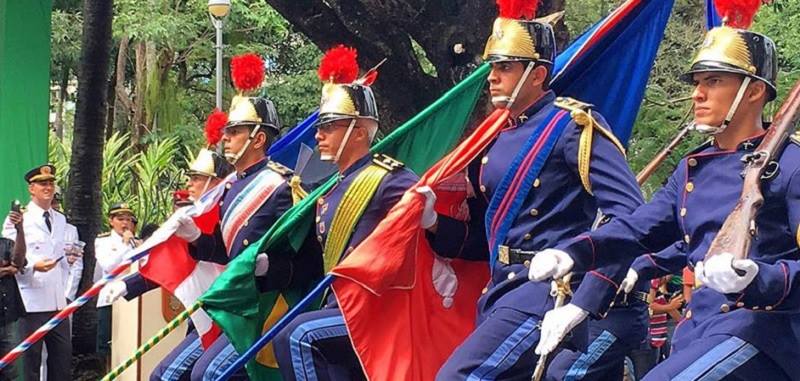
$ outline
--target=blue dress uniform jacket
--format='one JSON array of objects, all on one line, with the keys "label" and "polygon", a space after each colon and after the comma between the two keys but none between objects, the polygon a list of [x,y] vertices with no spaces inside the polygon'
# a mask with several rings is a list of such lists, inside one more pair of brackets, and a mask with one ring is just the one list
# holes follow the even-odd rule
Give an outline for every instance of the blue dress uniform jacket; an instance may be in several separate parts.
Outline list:
[{"label": "blue dress uniform jacket", "polygon": [[[584,127],[571,119],[556,142],[514,221],[506,238],[500,245],[530,253],[542,250],[590,230],[600,211],[607,219],[630,213],[643,202],[639,188],[619,147],[600,131],[600,127],[608,130],[605,120],[597,113],[591,113],[598,123],[593,129],[588,174],[591,192],[584,187],[579,166],[580,137]],[[549,296],[551,282],[530,282],[527,277],[528,265],[521,257],[512,260],[509,253],[509,261],[499,257],[492,270],[492,278],[479,302],[477,328],[451,356],[438,373],[437,380],[476,379],[516,380],[530,378],[537,360],[533,348],[539,339],[538,325],[545,313],[553,308],[553,298]],[[488,251],[484,218],[491,199],[507,172],[518,170],[510,167],[521,148],[539,126],[551,122],[548,118],[559,107],[552,92],[548,92],[501,132],[485,154],[470,165],[468,178],[477,189],[477,198],[468,200],[470,219],[466,224],[440,215],[436,236],[429,238],[438,255],[486,260]],[[604,316],[617,290],[619,280],[612,277],[617,270],[591,266],[573,274],[573,287],[581,284],[572,302],[596,316]],[[574,330],[568,344],[584,350],[590,338],[587,323]],[[597,294],[607,295],[608,302],[597,302]]]},{"label": "blue dress uniform jacket", "polygon": [[[351,344],[341,312],[336,304],[335,298],[331,295],[328,299],[327,307],[320,310],[301,314],[276,336],[274,347],[277,360],[284,380],[344,380],[359,379],[363,377],[360,364]],[[384,176],[371,198],[366,208],[355,226],[345,250],[341,255],[340,261],[345,257],[372,232],[393,206],[401,199],[402,195],[418,181],[416,174],[405,168],[392,170]],[[314,231],[301,250],[312,251],[321,259],[322,248],[328,240],[331,224],[346,192],[360,173],[372,164],[372,155],[367,155],[360,159],[339,175],[337,184],[325,195],[318,199]]]},{"label": "blue dress uniform jacket", "polygon": [[[756,217],[757,233],[748,256],[759,265],[758,275],[742,293],[722,294],[703,286],[694,292],[684,320],[676,330],[672,352],[681,352],[691,340],[715,335],[732,336],[731,340],[744,340],[776,362],[786,374],[800,374],[800,299],[798,275],[800,271],[798,232],[800,220],[800,147],[796,142],[788,144],[778,161],[779,169],[775,176],[761,181],[765,202]],[[596,258],[602,261],[625,261],[624,257],[657,251],[677,241],[683,241],[686,250],[664,257],[650,256],[638,261],[635,267],[640,274],[657,275],[661,272],[674,270],[677,256],[682,256],[691,267],[704,258],[712,241],[739,198],[743,186],[741,157],[755,149],[762,139],[762,135],[744,141],[734,150],[723,150],[712,144],[705,144],[682,160],[664,187],[646,204],[629,216],[617,219],[589,234],[578,238],[563,247],[579,264],[584,265]]]},{"label": "blue dress uniform jacket", "polygon": [[[227,264],[230,260],[236,257],[250,245],[257,242],[277,220],[285,212],[292,207],[292,195],[287,181],[277,187],[272,194],[242,226],[233,240],[230,248],[226,248],[222,235],[221,226],[218,224],[213,235],[203,235],[190,246],[190,253],[194,259],[223,264]],[[263,289],[275,289],[288,286],[290,281],[294,279],[292,259],[292,255],[288,252],[270,253],[270,265],[266,275],[258,278],[259,287]],[[274,166],[266,159],[253,165],[237,175],[237,180],[226,185],[226,190],[220,205],[220,216],[225,216],[228,208],[246,187],[254,180],[261,171],[275,171]],[[291,174],[288,170],[280,175],[288,178]]]},{"label": "blue dress uniform jacket", "polygon": [[[342,256],[341,260],[372,232],[389,211],[400,199],[405,192],[418,181],[418,176],[405,167],[388,173],[383,179],[372,197],[366,209],[360,218],[353,231],[346,249]],[[330,227],[337,209],[346,191],[361,172],[371,164],[373,159],[373,155],[365,155],[339,175],[337,183],[328,193],[317,200],[315,230],[316,239],[320,246],[324,245],[328,238]]]},{"label": "blue dress uniform jacket", "polygon": [[[556,246],[563,241],[590,230],[599,210],[608,218],[630,213],[643,202],[639,187],[619,148],[603,135],[595,131],[592,143],[589,176],[593,195],[583,188],[578,171],[578,150],[582,127],[571,121],[557,142],[533,186],[503,245],[516,249],[533,252]],[[485,154],[469,166],[470,181],[477,187],[478,198],[469,200],[470,222],[466,223],[440,215],[437,233],[431,241],[433,249],[443,256],[486,260],[487,248],[484,218],[489,201],[523,144],[554,108],[555,95],[548,91],[509,127],[503,130]],[[542,301],[531,300],[530,293],[523,289],[537,286],[527,281],[527,267],[523,264],[504,265],[499,260],[492,272],[492,280],[483,299],[525,312],[540,316],[549,309]],[[597,303],[595,296],[600,292],[614,297],[620,281],[596,266],[588,266],[582,283],[591,291],[587,294],[576,294],[572,302],[597,316],[604,314],[609,303]],[[592,112],[601,127],[610,130],[602,116]],[[577,283],[583,274],[575,274],[572,279]],[[497,300],[506,293],[514,296]],[[549,291],[549,283],[540,287]]]}]

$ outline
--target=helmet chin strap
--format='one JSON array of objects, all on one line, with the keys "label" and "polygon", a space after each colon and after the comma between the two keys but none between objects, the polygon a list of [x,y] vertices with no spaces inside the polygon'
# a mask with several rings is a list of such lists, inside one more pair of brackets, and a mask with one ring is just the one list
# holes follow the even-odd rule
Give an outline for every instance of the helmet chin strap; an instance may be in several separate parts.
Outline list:
[{"label": "helmet chin strap", "polygon": [[736,96],[727,115],[721,125],[717,126],[713,126],[692,122],[692,129],[693,129],[704,134],[715,135],[721,133],[728,127],[738,108],[746,90],[752,78],[746,75],[739,88]]},{"label": "helmet chin strap", "polygon": [[331,161],[335,163],[339,161],[341,155],[350,137],[355,125],[357,118],[352,118],[347,130],[342,140],[335,156],[332,158],[329,156],[321,156],[321,160],[327,161]]},{"label": "helmet chin strap", "polygon": [[225,156],[226,160],[232,165],[235,165],[250,145],[253,139],[260,129],[260,125],[256,125],[248,137],[247,141],[243,146],[237,153],[233,154],[226,153]]},{"label": "helmet chin strap", "polygon": [[[203,187],[201,193],[200,191],[199,195],[202,195],[207,191],[210,184],[210,182],[212,178],[211,176],[208,176]],[[193,201],[195,201],[194,199]]]},{"label": "helmet chin strap", "polygon": [[535,61],[529,61],[522,75],[518,81],[510,97],[508,96],[500,96],[492,97],[491,101],[495,107],[502,108],[510,109],[515,101],[523,85],[527,79],[533,69],[535,65]]}]

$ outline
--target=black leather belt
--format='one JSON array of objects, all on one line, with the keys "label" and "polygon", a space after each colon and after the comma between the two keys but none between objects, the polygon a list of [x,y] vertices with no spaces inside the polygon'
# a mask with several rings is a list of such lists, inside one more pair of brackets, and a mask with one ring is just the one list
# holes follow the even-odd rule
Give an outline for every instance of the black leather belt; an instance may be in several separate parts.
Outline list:
[{"label": "black leather belt", "polygon": [[645,304],[649,304],[648,300],[649,294],[645,292],[637,291],[633,291],[629,293],[621,292],[615,299],[613,306],[616,307],[625,307],[630,305],[636,302],[640,302]]},{"label": "black leather belt", "polygon": [[498,252],[498,262],[504,265],[523,264],[527,266],[530,264],[530,260],[539,252],[535,251],[526,251],[518,249],[509,248],[508,246],[500,245]]}]

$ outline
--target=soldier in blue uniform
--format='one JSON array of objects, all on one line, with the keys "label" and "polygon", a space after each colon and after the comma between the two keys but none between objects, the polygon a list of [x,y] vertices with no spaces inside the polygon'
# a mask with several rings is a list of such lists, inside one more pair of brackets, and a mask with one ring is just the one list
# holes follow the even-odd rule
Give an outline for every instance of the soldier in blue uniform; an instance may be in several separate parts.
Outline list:
[{"label": "soldier in blue uniform", "polygon": [[[334,162],[338,168],[338,181],[333,189],[317,201],[316,222],[307,244],[302,249],[322,257],[327,270],[345,257],[364,239],[368,236],[407,190],[418,181],[418,177],[399,162],[385,155],[372,155],[368,150],[378,128],[378,111],[371,88],[357,82],[347,83],[328,82],[324,86],[316,137],[322,159]],[[343,317],[332,294],[327,297],[324,309],[300,315],[278,334],[274,342],[275,354],[284,380],[355,380],[364,378],[359,361],[352,347]],[[340,46],[329,51],[321,64],[324,68],[328,58],[348,54],[356,54],[354,50]],[[320,76],[327,82],[328,76]],[[355,210],[361,213],[347,213]]]},{"label": "soldier in blue uniform", "polygon": [[[577,270],[596,259],[627,265],[635,255],[653,252],[682,240],[685,248],[665,255],[647,255],[636,262],[623,283],[632,284],[638,278],[648,278],[675,271],[686,265],[694,266],[696,286],[682,322],[676,327],[670,357],[647,374],[644,380],[790,380],[800,373],[800,339],[799,288],[800,257],[798,229],[800,222],[800,148],[796,139],[787,145],[761,184],[765,201],[754,221],[758,231],[746,260],[734,259],[731,253],[716,255],[703,262],[710,245],[741,194],[743,181],[740,175],[743,169],[742,157],[752,152],[763,138],[765,125],[761,119],[765,104],[776,97],[776,53],[774,43],[767,36],[723,25],[710,30],[690,69],[682,78],[693,84],[694,122],[696,129],[713,135],[712,139],[687,155],[653,199],[629,216],[619,218],[593,232],[553,250],[571,256]],[[546,318],[541,329],[556,341],[570,328]],[[547,352],[554,344],[542,341],[542,351]],[[609,298],[598,289],[598,299]]]},{"label": "soldier in blue uniform", "polygon": [[[539,339],[538,324],[546,312],[553,308],[549,282],[528,282],[528,272],[539,262],[558,262],[558,258],[542,256],[539,251],[590,229],[597,218],[600,222],[629,213],[643,202],[639,188],[625,160],[623,148],[609,130],[602,116],[591,110],[591,106],[572,99],[558,98],[548,88],[555,52],[554,36],[550,24],[525,19],[520,15],[515,18],[500,17],[496,20],[483,57],[493,65],[488,81],[494,107],[509,108],[512,118],[487,151],[468,168],[470,182],[478,189],[476,198],[468,199],[471,220],[466,224],[440,215],[430,227],[432,247],[439,255],[480,260],[490,259],[492,274],[491,280],[479,302],[476,329],[455,351],[439,372],[438,380],[519,380],[531,377],[537,360],[532,348]],[[592,266],[573,278],[573,285],[581,285],[572,301],[598,318],[606,313],[609,304],[598,303],[585,290],[606,289],[615,292],[618,285],[602,269]],[[575,335],[575,345],[585,348],[588,337],[585,329],[581,335]],[[518,190],[513,190],[517,179],[530,178]],[[536,152],[537,147],[552,147],[548,153]],[[434,211],[426,210],[423,222]]]},{"label": "soldier in blue uniform", "polygon": [[[241,92],[233,98],[222,138],[225,156],[236,171],[236,179],[226,185],[226,190],[220,205],[221,222],[210,235],[202,234],[190,217],[184,215],[179,218],[180,226],[175,234],[190,242],[190,254],[197,260],[226,264],[253,243],[257,242],[283,213],[291,207],[293,202],[292,193],[288,180],[292,173],[280,164],[270,161],[266,155],[269,145],[280,135],[280,123],[273,103],[265,97],[246,96]],[[286,251],[258,255],[256,262],[255,274],[259,288],[266,291],[280,289],[291,285],[309,283],[311,279],[320,275],[320,271],[312,266],[296,266],[303,258]],[[224,334],[198,359],[192,371],[191,380],[215,379],[238,356]],[[245,379],[246,375],[243,370],[235,375],[234,379]]]}]

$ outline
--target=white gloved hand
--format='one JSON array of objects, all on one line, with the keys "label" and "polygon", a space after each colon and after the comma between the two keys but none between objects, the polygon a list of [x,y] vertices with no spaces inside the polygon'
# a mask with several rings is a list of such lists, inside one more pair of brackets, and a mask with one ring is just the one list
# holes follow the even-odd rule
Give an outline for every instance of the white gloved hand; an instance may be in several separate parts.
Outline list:
[{"label": "white gloved hand", "polygon": [[200,229],[197,226],[192,218],[187,214],[180,211],[176,211],[175,217],[178,225],[176,230],[175,235],[187,241],[188,242],[192,242],[196,240],[200,237],[201,233]]},{"label": "white gloved hand", "polygon": [[421,220],[421,226],[424,230],[430,228],[436,224],[438,216],[434,208],[436,196],[432,189],[428,186],[423,186],[416,189],[417,192],[425,196],[425,200],[423,212]]},{"label": "white gloved hand", "polygon": [[432,279],[435,291],[442,297],[442,303],[443,307],[448,308],[452,307],[453,303],[453,298],[458,287],[458,278],[453,268],[450,263],[452,261],[448,258],[442,258],[438,256],[434,256],[434,261],[432,271]]},{"label": "white gloved hand", "polygon": [[[721,254],[712,256],[706,260],[698,262],[695,267],[695,272],[698,279],[702,284],[719,292],[724,293],[735,293],[740,292],[748,286],[758,274],[759,267],[754,261],[747,259],[735,259],[732,253],[723,253]],[[737,274],[736,270],[744,271],[744,275]]]},{"label": "white gloved hand", "polygon": [[546,313],[541,325],[541,332],[539,342],[534,352],[540,356],[549,354],[554,350],[565,336],[569,332],[582,321],[588,317],[588,312],[570,303],[561,307],[556,308]]},{"label": "white gloved hand", "polygon": [[564,277],[572,268],[574,264],[574,260],[565,252],[557,249],[546,249],[536,254],[531,260],[528,277],[532,281],[542,281],[548,279]]},{"label": "white gloved hand", "polygon": [[256,258],[254,274],[257,276],[262,276],[266,274],[269,268],[269,257],[264,253],[259,253]]},{"label": "white gloved hand", "polygon": [[628,272],[623,280],[620,285],[620,289],[627,294],[631,292],[637,282],[639,277],[637,272],[633,268],[629,268]]},{"label": "white gloved hand", "polygon": [[128,293],[127,287],[124,281],[119,280],[115,280],[106,284],[100,292],[98,296],[98,301],[105,304],[110,305],[118,299],[124,296]]}]

